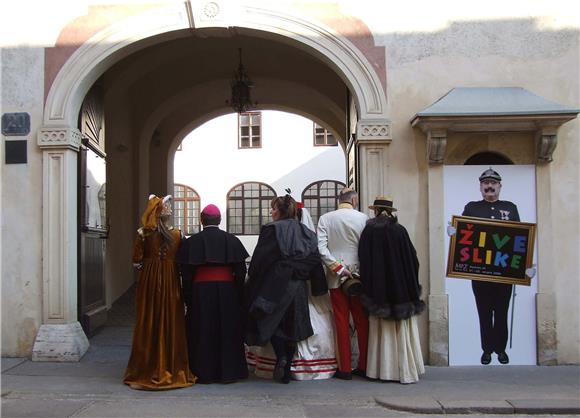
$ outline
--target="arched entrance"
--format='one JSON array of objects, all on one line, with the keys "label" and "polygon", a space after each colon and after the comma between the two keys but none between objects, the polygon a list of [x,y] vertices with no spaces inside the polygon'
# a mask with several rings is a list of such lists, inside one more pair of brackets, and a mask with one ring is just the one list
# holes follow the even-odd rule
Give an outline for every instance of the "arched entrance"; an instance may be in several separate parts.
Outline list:
[{"label": "arched entrance", "polygon": [[[33,349],[33,359],[78,360],[89,345],[77,319],[77,153],[81,140],[77,122],[80,106],[92,85],[99,79],[105,86],[105,114],[107,162],[107,200],[115,203],[109,212],[111,225],[106,272],[107,276],[132,277],[132,272],[127,261],[141,197],[151,192],[164,193],[172,182],[170,160],[176,145],[187,132],[203,122],[225,111],[230,77],[237,61],[237,47],[243,47],[245,64],[256,85],[254,95],[258,108],[287,109],[309,116],[340,133],[347,149],[348,183],[358,185],[364,204],[381,192],[389,179],[386,171],[390,136],[385,87],[362,47],[312,18],[299,17],[288,12],[209,2],[203,8],[191,4],[166,6],[129,16],[106,27],[80,46],[62,65],[48,92],[44,114],[44,123],[38,134],[38,143],[43,152],[43,208],[45,229],[43,233],[43,322]],[[124,290],[111,285],[106,292],[109,301]]]}]

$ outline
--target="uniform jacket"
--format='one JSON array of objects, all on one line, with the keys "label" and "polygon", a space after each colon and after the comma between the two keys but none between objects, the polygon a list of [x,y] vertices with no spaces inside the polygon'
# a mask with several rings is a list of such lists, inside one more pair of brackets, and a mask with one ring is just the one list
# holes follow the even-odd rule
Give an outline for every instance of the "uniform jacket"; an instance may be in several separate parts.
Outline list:
[{"label": "uniform jacket", "polygon": [[520,221],[520,219],[517,207],[513,202],[498,200],[494,202],[490,202],[483,200],[479,201],[471,201],[466,205],[462,214],[464,216],[468,216],[492,219],[501,220]]},{"label": "uniform jacket", "polygon": [[327,268],[326,275],[329,289],[333,289],[339,287],[339,278],[336,273],[343,266],[353,268],[358,268],[358,250],[359,240],[362,232],[368,219],[368,216],[352,208],[351,204],[341,203],[337,210],[322,215],[319,219],[317,228],[318,244],[318,248],[323,262]]}]

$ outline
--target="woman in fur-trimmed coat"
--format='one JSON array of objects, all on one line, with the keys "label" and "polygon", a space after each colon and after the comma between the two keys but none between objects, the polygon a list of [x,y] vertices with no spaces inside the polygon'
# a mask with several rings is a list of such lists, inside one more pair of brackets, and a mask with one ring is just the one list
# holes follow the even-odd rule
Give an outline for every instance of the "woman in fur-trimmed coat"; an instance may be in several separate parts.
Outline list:
[{"label": "woman in fur-trimmed coat", "polygon": [[360,299],[369,313],[369,339],[367,357],[367,377],[383,380],[392,380],[404,383],[412,383],[418,381],[419,375],[424,373],[424,368],[417,325],[416,316],[424,310],[425,304],[420,298],[421,288],[418,279],[419,263],[415,249],[405,228],[399,224],[393,213],[396,209],[392,207],[392,201],[388,198],[377,198],[370,208],[375,210],[375,218],[369,220],[360,238],[359,248],[360,273],[364,291]]}]

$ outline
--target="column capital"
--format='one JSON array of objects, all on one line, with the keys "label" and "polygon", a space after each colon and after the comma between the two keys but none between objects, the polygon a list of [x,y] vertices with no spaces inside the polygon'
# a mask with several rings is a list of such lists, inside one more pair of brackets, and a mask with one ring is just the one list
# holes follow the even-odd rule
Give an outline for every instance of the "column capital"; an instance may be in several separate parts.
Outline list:
[{"label": "column capital", "polygon": [[357,142],[374,143],[390,143],[392,140],[391,121],[384,119],[362,119],[357,122],[356,133],[357,133],[356,138]]},{"label": "column capital", "polygon": [[71,149],[75,151],[79,150],[81,143],[82,133],[76,128],[65,126],[54,127],[44,126],[38,130],[37,140],[38,146],[43,149]]}]

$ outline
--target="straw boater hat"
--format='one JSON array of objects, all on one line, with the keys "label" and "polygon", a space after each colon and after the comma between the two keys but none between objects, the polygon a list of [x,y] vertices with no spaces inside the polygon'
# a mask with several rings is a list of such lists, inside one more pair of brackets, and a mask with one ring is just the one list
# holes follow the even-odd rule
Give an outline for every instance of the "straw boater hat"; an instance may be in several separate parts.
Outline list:
[{"label": "straw boater hat", "polygon": [[382,208],[388,210],[392,212],[397,211],[397,209],[393,207],[393,199],[390,197],[381,196],[377,196],[374,201],[373,205],[368,206],[371,209],[380,209]]}]

